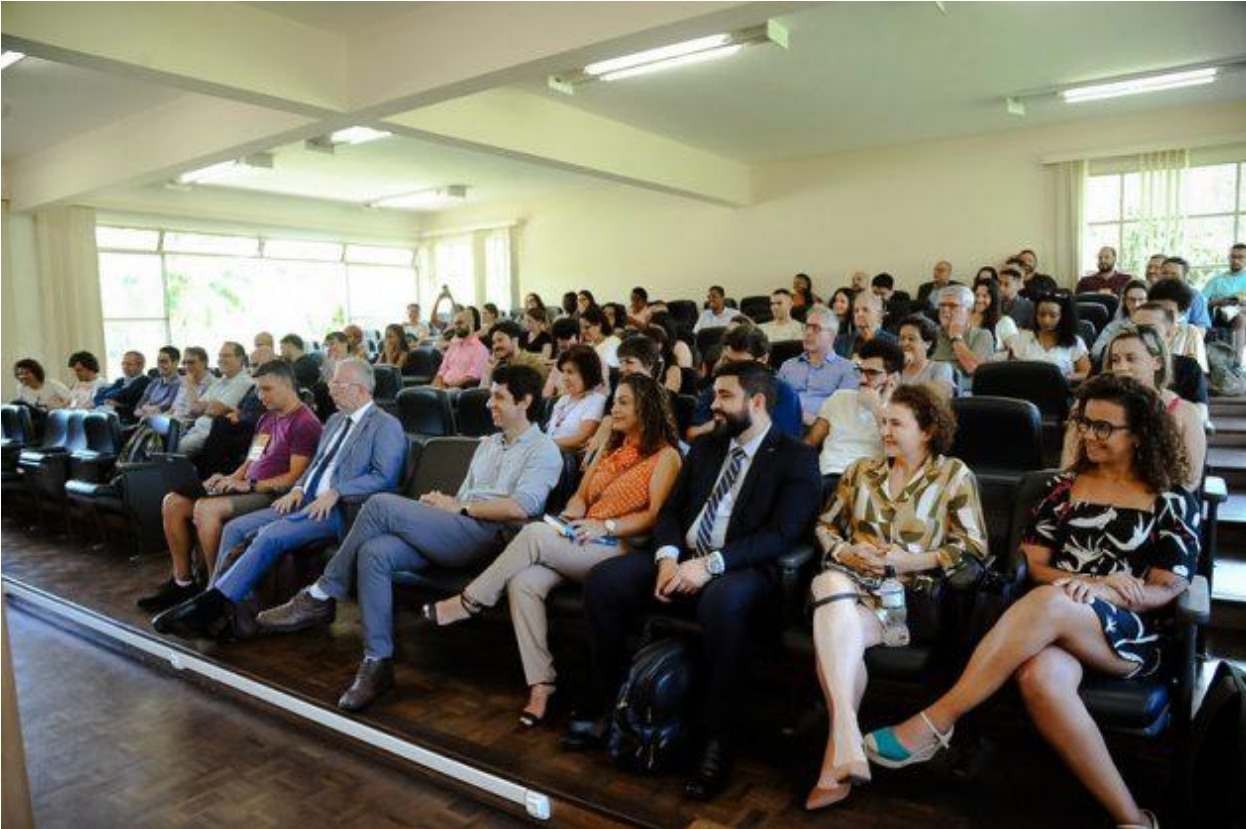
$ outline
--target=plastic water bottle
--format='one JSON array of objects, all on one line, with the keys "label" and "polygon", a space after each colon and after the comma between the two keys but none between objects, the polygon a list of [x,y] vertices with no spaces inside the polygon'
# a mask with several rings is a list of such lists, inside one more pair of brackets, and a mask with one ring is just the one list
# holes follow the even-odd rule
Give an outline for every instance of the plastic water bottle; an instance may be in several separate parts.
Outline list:
[{"label": "plastic water bottle", "polygon": [[883,614],[883,644],[888,647],[901,647],[909,644],[910,636],[907,624],[907,615],[904,586],[896,576],[894,568],[886,567],[884,574],[884,579],[877,592]]}]

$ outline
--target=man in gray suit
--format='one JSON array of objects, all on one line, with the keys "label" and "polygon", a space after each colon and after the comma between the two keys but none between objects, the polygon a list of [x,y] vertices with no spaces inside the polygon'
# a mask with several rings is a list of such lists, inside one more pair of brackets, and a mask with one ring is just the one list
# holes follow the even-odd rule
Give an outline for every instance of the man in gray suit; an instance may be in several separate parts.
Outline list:
[{"label": "man in gray suit", "polygon": [[374,372],[368,362],[350,357],[337,363],[329,390],[339,411],[327,422],[312,462],[294,487],[269,508],[234,519],[224,526],[220,550],[229,551],[253,538],[243,555],[226,572],[217,571],[211,589],[157,616],[152,622],[157,631],[189,638],[205,637],[235,604],[246,597],[284,553],[317,542],[344,536],[342,498],[366,496],[399,488],[408,446],[399,420],[373,404]]}]

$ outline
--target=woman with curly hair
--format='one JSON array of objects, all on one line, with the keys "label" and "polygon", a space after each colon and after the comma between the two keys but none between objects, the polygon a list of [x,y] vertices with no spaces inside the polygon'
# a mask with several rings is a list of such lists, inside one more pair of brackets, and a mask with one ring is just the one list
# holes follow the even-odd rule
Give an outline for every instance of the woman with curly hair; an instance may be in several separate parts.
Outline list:
[{"label": "woman with curly hair", "polygon": [[[883,643],[883,619],[877,593],[886,574],[897,574],[908,590],[928,579],[941,579],[986,556],[986,532],[976,482],[966,464],[948,456],[957,424],[946,396],[929,384],[900,385],[892,394],[880,422],[884,457],[860,459],[847,467],[817,526],[817,537],[823,553],[823,572],[812,582],[817,675],[826,697],[831,726],[818,781],[805,802],[808,809],[822,808],[846,799],[854,785],[870,779],[856,712],[867,684],[864,651]],[[924,632],[916,629],[912,635],[921,639]]]},{"label": "woman with curly hair", "polygon": [[1150,677],[1162,670],[1167,636],[1164,610],[1185,590],[1195,568],[1199,548],[1195,502],[1179,487],[1188,477],[1186,457],[1174,423],[1155,391],[1128,377],[1110,374],[1091,379],[1080,390],[1076,427],[1082,440],[1072,467],[1054,476],[1034,509],[1020,545],[1034,588],[1014,603],[976,649],[959,681],[930,707],[897,726],[873,732],[865,740],[870,760],[890,768],[926,761],[949,744],[955,723],[1014,678],[1034,725],[1119,826],[1156,827],[1155,815],[1139,808],[1109,754],[1101,732],[1077,693],[1086,670],[1121,678]]},{"label": "woman with curly hair", "polygon": [[441,626],[465,620],[496,604],[506,593],[529,689],[529,699],[519,718],[526,728],[543,722],[548,701],[555,691],[556,673],[547,642],[546,594],[566,579],[580,581],[600,562],[628,552],[628,540],[649,535],[677,477],[681,463],[675,427],[667,394],[653,378],[635,372],[620,378],[611,413],[612,429],[606,448],[589,467],[577,491],[561,514],[561,528],[545,522],[529,523],[486,570],[456,596],[425,607],[424,614]]}]

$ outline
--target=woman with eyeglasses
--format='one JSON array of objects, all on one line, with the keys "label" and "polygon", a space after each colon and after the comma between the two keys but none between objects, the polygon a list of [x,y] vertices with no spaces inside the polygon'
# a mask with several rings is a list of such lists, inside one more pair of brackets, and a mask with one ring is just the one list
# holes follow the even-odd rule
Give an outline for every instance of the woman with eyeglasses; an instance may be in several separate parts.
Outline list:
[{"label": "woman with eyeglasses", "polygon": [[1162,675],[1169,641],[1164,621],[1169,605],[1183,593],[1194,573],[1199,549],[1196,502],[1180,486],[1188,477],[1188,462],[1174,423],[1158,393],[1128,376],[1106,373],[1081,386],[1076,427],[1080,439],[1073,466],[1053,476],[1034,509],[1020,544],[1034,588],[1014,603],[976,649],[959,681],[930,707],[898,725],[870,733],[864,743],[871,761],[892,769],[928,760],[949,744],[957,720],[981,704],[1014,678],[1035,727],[1120,827],[1157,827],[1156,817],[1137,804],[1109,754],[1101,732],[1077,693],[1087,671],[1124,679]]},{"label": "woman with eyeglasses", "polygon": [[[1172,371],[1170,352],[1160,332],[1151,326],[1127,324],[1119,329],[1105,350],[1104,371],[1131,378],[1158,393],[1166,411],[1175,425],[1188,462],[1188,479],[1182,482],[1192,492],[1197,490],[1201,481],[1207,449],[1207,441],[1202,412],[1198,406],[1180,397],[1168,387]],[[1061,462],[1062,467],[1068,468],[1076,461],[1079,439],[1076,415],[1080,413],[1075,410],[1066,430]]]}]

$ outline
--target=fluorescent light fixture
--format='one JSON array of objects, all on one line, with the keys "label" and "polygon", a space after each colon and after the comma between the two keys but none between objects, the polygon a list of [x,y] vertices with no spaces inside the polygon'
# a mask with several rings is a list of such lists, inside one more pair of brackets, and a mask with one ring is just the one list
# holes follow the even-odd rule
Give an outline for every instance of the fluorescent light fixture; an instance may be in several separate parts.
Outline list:
[{"label": "fluorescent light fixture", "polygon": [[764,24],[726,33],[711,35],[588,64],[581,68],[548,78],[549,88],[572,95],[576,86],[597,80],[616,81],[732,56],[748,45],[771,43],[788,48],[788,31],[774,19]]},{"label": "fluorescent light fixture", "polygon": [[1200,69],[1162,74],[1120,81],[1089,85],[1062,90],[1060,94],[1066,103],[1076,103],[1120,97],[1144,93],[1161,91],[1211,83],[1216,79],[1218,70],[1215,66]]},{"label": "fluorescent light fixture", "polygon": [[274,165],[274,159],[272,153],[257,153],[241,159],[230,160],[187,172],[176,177],[173,183],[181,185],[208,183],[226,180],[250,169],[272,169]]},{"label": "fluorescent light fixture", "polygon": [[383,197],[367,203],[368,207],[399,209],[426,209],[434,207],[451,205],[466,200],[468,185],[455,184],[443,187],[426,189],[409,193]]},{"label": "fluorescent light fixture", "polygon": [[348,144],[352,145],[365,143],[389,137],[393,134],[387,131],[379,130],[364,126],[354,126],[330,133],[329,139],[332,144]]},{"label": "fluorescent light fixture", "polygon": [[23,53],[15,51],[4,51],[0,53],[0,70],[7,68],[12,65],[23,59],[26,55]]}]

